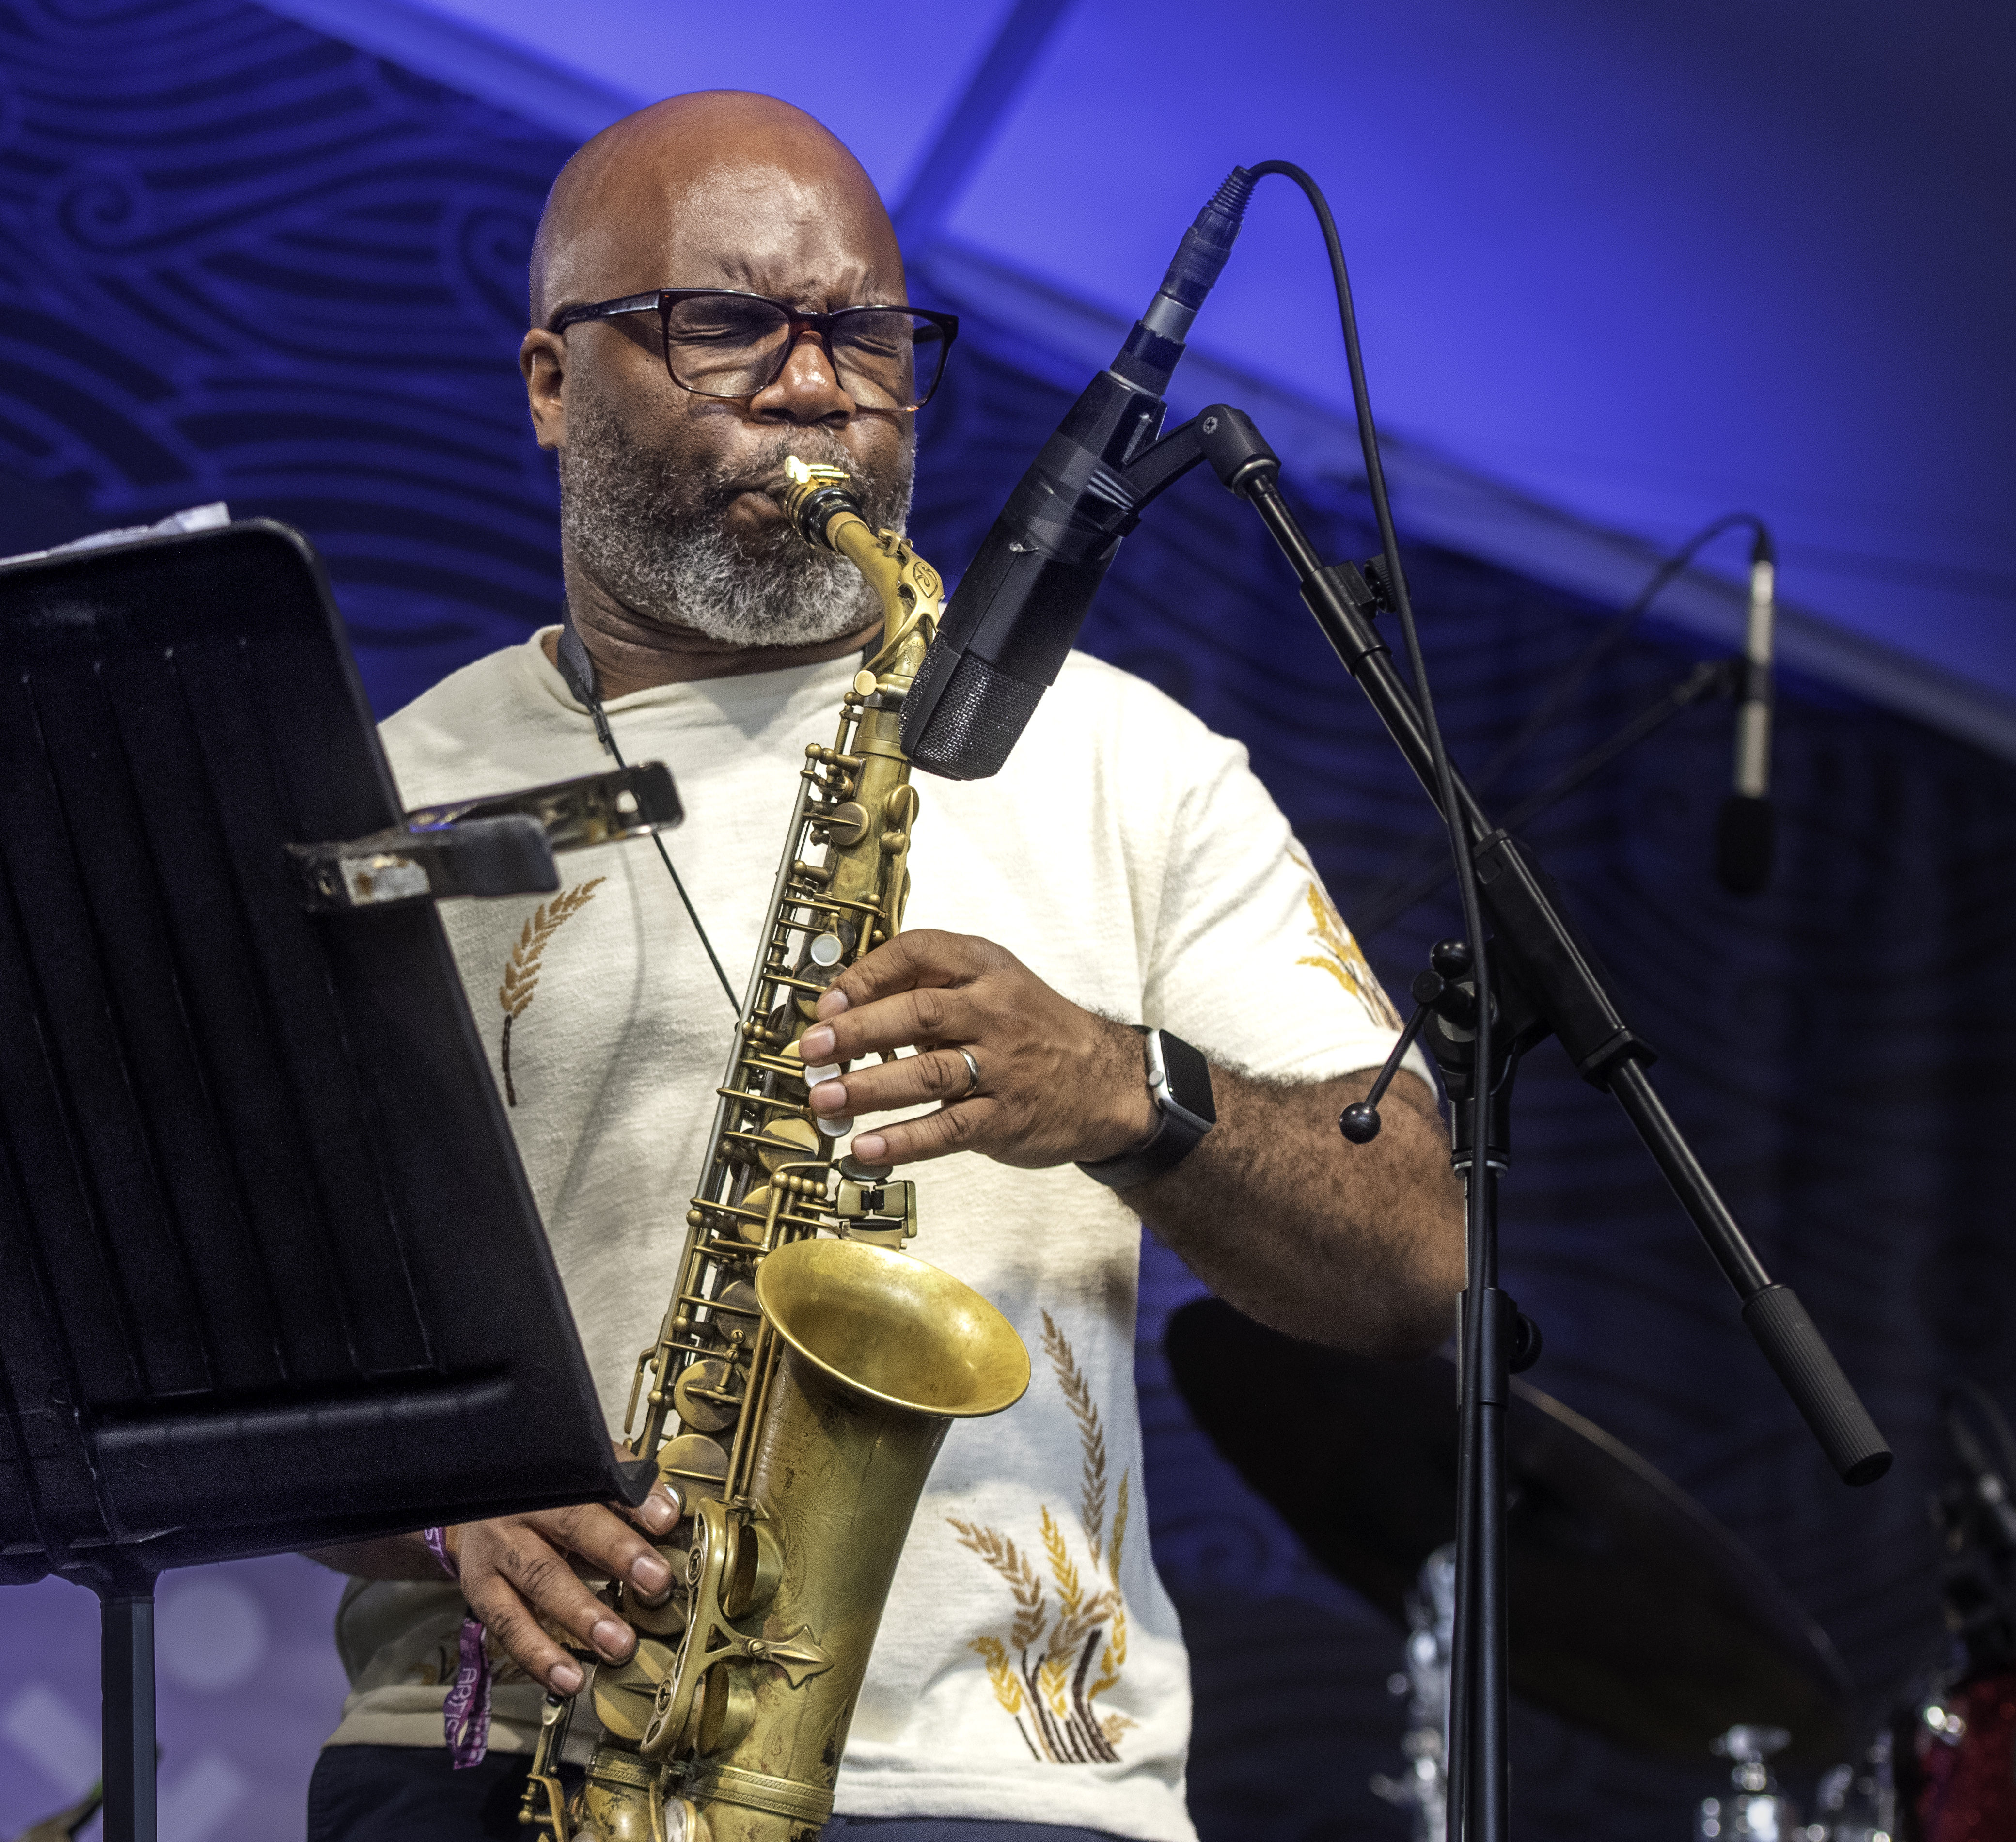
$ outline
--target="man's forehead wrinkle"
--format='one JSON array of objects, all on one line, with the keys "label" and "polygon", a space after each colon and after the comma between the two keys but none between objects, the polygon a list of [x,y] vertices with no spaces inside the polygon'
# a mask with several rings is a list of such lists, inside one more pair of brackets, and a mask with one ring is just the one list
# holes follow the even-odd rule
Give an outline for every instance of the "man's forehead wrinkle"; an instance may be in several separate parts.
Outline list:
[{"label": "man's forehead wrinkle", "polygon": [[684,285],[705,286],[710,279],[779,298],[811,311],[866,300],[871,293],[883,299],[900,284],[900,268],[876,200],[865,200],[826,179],[812,180],[788,170],[765,166],[721,167],[688,190],[673,221],[672,254]]},{"label": "man's forehead wrinkle", "polygon": [[902,299],[902,267],[886,229],[864,219],[859,203],[775,172],[724,171],[672,191],[628,189],[599,219],[582,224],[548,261],[544,275],[547,311],[570,303],[615,297],[660,286],[725,286],[769,295],[813,311],[873,299]]},{"label": "man's forehead wrinkle", "polygon": [[[728,281],[725,261],[732,251],[784,250],[781,224],[795,215],[802,256],[790,293],[814,305],[867,286],[886,299],[902,286],[901,264],[882,205],[867,175],[844,145],[811,117],[775,99],[740,92],[703,92],[658,103],[608,128],[578,152],[555,184],[535,250],[535,315],[542,320],[567,303],[664,285],[706,285],[710,279],[771,293],[751,279]],[[835,275],[830,252],[834,229],[845,235],[859,279]],[[666,264],[701,261],[701,242],[715,245],[713,276],[679,274]],[[813,261],[813,246],[823,236],[828,249]]]}]

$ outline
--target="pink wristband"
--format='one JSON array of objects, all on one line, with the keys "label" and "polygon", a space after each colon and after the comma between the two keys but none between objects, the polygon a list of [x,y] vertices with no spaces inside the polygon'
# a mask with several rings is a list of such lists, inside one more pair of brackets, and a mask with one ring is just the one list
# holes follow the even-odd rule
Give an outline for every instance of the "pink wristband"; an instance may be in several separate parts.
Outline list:
[{"label": "pink wristband", "polygon": [[[485,1648],[484,1626],[473,1615],[465,1616],[459,1635],[457,1673],[444,1704],[444,1736],[454,1769],[468,1768],[481,1762],[486,1754],[491,1717],[491,1678]],[[433,1556],[450,1579],[459,1581],[459,1567],[447,1545],[445,1527],[434,1527],[422,1531],[423,1539]]]},{"label": "pink wristband", "polygon": [[446,1544],[446,1530],[441,1527],[432,1527],[422,1531],[423,1539],[431,1554],[450,1579],[459,1581],[459,1568]]}]

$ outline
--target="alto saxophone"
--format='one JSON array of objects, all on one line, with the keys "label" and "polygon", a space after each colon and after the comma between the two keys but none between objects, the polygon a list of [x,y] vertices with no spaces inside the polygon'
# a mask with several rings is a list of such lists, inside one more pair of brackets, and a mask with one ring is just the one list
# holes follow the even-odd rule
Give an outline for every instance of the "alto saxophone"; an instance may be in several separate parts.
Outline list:
[{"label": "alto saxophone", "polygon": [[909,881],[906,856],[920,804],[899,741],[900,708],[932,636],[942,596],[939,575],[895,532],[871,529],[842,469],[790,462],[783,507],[797,534],[849,558],[884,602],[884,644],[845,695],[833,746],[809,745],[769,912],[723,1081],[672,1297],[656,1340],[639,1357],[625,1427],[632,1456],[653,1458],[685,1511],[665,1556],[680,1584],[655,1607],[615,1582],[607,1596],[639,1632],[638,1650],[625,1664],[594,1664],[584,1690],[605,1731],[580,1791],[567,1800],[558,1772],[575,1697],[547,1696],[520,1820],[570,1842],[812,1842],[830,1812],[839,1761],[892,1577],[917,1501],[951,1419],[994,1414],[1020,1399],[1031,1375],[1027,1349],[1004,1318],[970,1288],[901,1250],[916,1231],[914,1185],[833,1154],[839,1125],[813,1115],[799,1042],[822,993],[844,968],[898,931]]}]

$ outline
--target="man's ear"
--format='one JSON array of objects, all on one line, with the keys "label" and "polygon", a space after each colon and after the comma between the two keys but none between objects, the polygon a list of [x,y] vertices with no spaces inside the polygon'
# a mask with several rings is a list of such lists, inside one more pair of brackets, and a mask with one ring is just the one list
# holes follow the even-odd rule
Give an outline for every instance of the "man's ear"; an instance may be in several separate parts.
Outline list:
[{"label": "man's ear", "polygon": [[557,334],[536,327],[526,333],[520,351],[520,368],[525,383],[531,421],[540,447],[556,451],[565,445],[564,383],[566,352],[563,340]]}]

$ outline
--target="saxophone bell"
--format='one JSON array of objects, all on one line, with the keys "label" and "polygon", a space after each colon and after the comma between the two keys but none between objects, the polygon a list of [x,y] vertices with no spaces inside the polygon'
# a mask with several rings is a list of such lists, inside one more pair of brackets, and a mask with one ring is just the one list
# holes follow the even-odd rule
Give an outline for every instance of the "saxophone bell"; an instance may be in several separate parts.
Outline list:
[{"label": "saxophone bell", "polygon": [[705,1816],[709,1842],[780,1842],[826,1820],[836,1768],[897,1563],[927,1475],[952,1419],[998,1413],[1020,1399],[1031,1379],[1028,1353],[1007,1320],[963,1283],[908,1255],[852,1240],[815,1239],[780,1249],[764,1261],[756,1284],[781,1351],[767,1386],[747,1509],[707,1502],[693,1542],[688,1637],[677,1668],[662,1682],[638,1752],[647,1761],[682,1753],[681,1793]]}]

